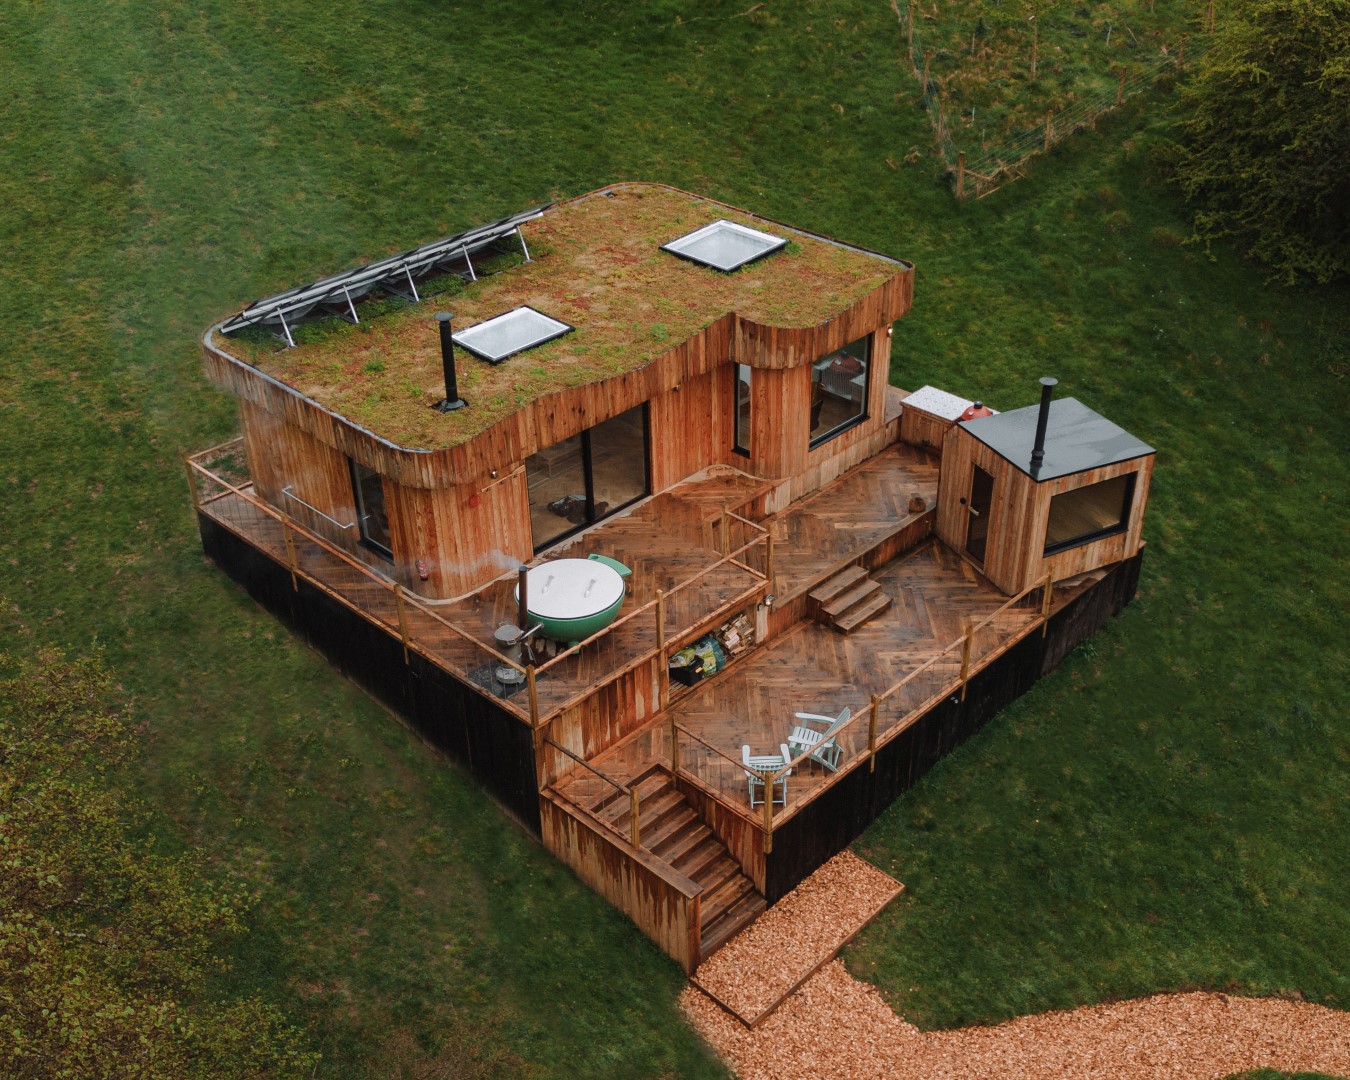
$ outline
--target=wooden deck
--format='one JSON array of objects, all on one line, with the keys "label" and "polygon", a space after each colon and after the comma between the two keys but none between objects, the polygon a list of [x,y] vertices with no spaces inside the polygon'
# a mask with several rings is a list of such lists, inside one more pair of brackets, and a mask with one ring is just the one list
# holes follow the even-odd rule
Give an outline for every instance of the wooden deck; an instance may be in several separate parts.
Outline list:
[{"label": "wooden deck", "polygon": [[[789,777],[787,807],[774,810],[775,827],[799,810],[850,768],[867,765],[870,701],[923,667],[922,675],[888,698],[878,710],[877,745],[898,732],[908,716],[927,702],[959,690],[963,650],[950,647],[961,640],[968,625],[996,613],[1008,601],[970,565],[938,541],[931,541],[871,575],[894,600],[890,609],[848,636],[808,621],[672,701],[668,711],[628,740],[596,758],[594,765],[619,781],[638,774],[652,762],[671,760],[672,721],[718,749],[722,758],[681,733],[679,752],[681,770],[696,779],[724,803],[760,821],[761,811],[750,811],[746,776],[737,763],[744,743],[756,754],[773,752],[788,739],[797,711],[835,716],[847,705],[855,716],[840,738],[846,752],[837,775],[810,761]],[[975,636],[968,668],[972,673],[995,657],[1020,634],[1040,623],[1039,602],[1015,606]],[[1073,592],[1056,590],[1057,603],[1066,602]]]}]

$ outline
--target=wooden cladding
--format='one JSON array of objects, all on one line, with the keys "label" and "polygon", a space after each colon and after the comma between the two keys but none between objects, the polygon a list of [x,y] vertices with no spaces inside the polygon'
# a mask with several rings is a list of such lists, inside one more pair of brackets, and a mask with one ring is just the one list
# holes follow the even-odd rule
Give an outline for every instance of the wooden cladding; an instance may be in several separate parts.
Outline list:
[{"label": "wooden cladding", "polygon": [[701,959],[700,916],[700,885],[668,867],[647,852],[632,846],[591,820],[572,813],[561,800],[547,790],[540,795],[540,815],[543,844],[557,857],[571,867],[584,882],[631,918],[644,933],[682,966],[686,973],[692,973]]},{"label": "wooden cladding", "polygon": [[[986,544],[982,569],[990,581],[1007,594],[1013,595],[1049,574],[1058,581],[1134,557],[1142,547],[1142,527],[1155,456],[1150,455],[1038,482],[959,426],[953,427],[944,440],[939,488],[937,530],[940,539],[959,551],[964,551],[971,517],[968,505],[973,471],[977,466],[994,477]],[[1124,530],[1048,556],[1044,554],[1050,503],[1055,495],[1132,473],[1137,475]]]},{"label": "wooden cladding", "polygon": [[[804,328],[764,327],[730,312],[642,368],[596,383],[565,389],[524,404],[517,412],[460,445],[433,451],[400,447],[354,425],[294,389],[221,351],[227,343],[210,331],[203,342],[207,375],[235,396],[345,456],[353,458],[398,484],[414,488],[445,488],[486,478],[494,470],[508,469],[533,454],[631,408],[694,383],[730,362],[740,362],[765,372],[800,369],[808,374],[812,361],[866,334],[884,330],[908,310],[912,297],[912,268],[902,267],[872,292],[822,325]],[[716,449],[715,460],[722,460],[722,448],[730,446],[730,432],[709,429],[704,449]],[[706,391],[710,399],[728,392],[709,385]],[[691,414],[695,405],[675,406],[675,413]],[[886,370],[881,355],[874,360],[878,373]],[[717,407],[719,428],[729,410]],[[879,395],[874,412],[880,416],[883,402]]]}]

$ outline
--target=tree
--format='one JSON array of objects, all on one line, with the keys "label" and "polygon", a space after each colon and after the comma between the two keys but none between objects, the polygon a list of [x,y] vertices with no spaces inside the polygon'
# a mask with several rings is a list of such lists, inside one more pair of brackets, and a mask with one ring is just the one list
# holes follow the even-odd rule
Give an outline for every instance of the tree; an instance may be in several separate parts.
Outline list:
[{"label": "tree", "polygon": [[93,1078],[287,1077],[308,1075],[315,1060],[274,1009],[256,1000],[221,1002],[210,996],[209,974],[225,966],[220,948],[242,930],[248,899],[240,885],[219,883],[198,854],[167,856],[157,851],[148,813],[118,787],[135,752],[135,737],[113,706],[110,680],[97,663],[46,652],[32,659],[0,654],[0,1074],[13,1078]]},{"label": "tree", "polygon": [[1289,285],[1308,278],[1323,284],[1350,272],[1350,0],[1251,0],[1238,8],[1198,65],[1198,70],[1183,93],[1183,138],[1176,178],[1195,207],[1195,231],[1207,241],[1230,237]]}]

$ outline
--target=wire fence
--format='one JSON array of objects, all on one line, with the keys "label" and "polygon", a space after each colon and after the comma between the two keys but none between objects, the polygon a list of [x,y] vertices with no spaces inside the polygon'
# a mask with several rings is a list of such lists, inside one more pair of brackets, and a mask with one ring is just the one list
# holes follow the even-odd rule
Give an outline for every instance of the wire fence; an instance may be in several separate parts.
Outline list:
[{"label": "wire fence", "polygon": [[[921,92],[923,105],[933,127],[937,152],[943,161],[958,199],[980,198],[1023,174],[1030,157],[1046,152],[1073,135],[1093,127],[1099,118],[1124,104],[1126,100],[1156,86],[1164,78],[1181,74],[1208,47],[1208,35],[1190,40],[1183,35],[1174,48],[1168,47],[1140,66],[1115,65],[1115,87],[1085,95],[1061,110],[1048,110],[1042,121],[1007,135],[993,146],[983,145],[974,153],[961,149],[948,114],[943,82],[930,68],[933,52],[915,24],[913,4],[891,0],[891,7],[904,34],[909,61]],[[1213,31],[1214,19],[1212,3],[1204,28]],[[956,133],[963,127],[958,119]]]}]

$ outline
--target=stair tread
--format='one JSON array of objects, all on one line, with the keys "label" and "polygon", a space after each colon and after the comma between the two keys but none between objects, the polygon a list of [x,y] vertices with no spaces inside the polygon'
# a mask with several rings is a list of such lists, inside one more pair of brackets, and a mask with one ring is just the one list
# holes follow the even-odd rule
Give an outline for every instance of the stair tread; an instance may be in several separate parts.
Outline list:
[{"label": "stair tread", "polygon": [[892,598],[884,592],[879,592],[867,600],[834,621],[834,628],[844,633],[851,631],[887,609],[892,605]]},{"label": "stair tread", "polygon": [[729,878],[710,894],[706,889],[701,898],[700,909],[701,914],[700,923],[701,929],[711,926],[747,894],[755,892],[752,882],[739,872],[734,876]]},{"label": "stair tread", "polygon": [[653,848],[654,853],[673,866],[712,836],[711,830],[694,815],[694,827],[686,831],[679,830],[661,839]]},{"label": "stair tread", "polygon": [[699,823],[698,818],[686,804],[669,815],[663,820],[650,828],[644,824],[641,831],[643,846],[656,853],[661,845],[669,838],[680,833],[689,827],[691,823]]},{"label": "stair tread", "polygon": [[733,937],[767,909],[767,904],[763,896],[751,889],[714,920],[701,928],[701,951],[705,959]]},{"label": "stair tread", "polygon": [[823,604],[831,600],[838,594],[866,576],[867,572],[864,568],[856,564],[852,564],[818,585],[808,592],[808,600]]},{"label": "stair tread", "polygon": [[821,614],[829,618],[834,619],[881,589],[880,585],[869,577],[834,598],[827,604],[822,605]]},{"label": "stair tread", "polygon": [[707,837],[674,863],[675,868],[696,881],[700,870],[713,862],[717,857],[726,853],[726,849],[710,831]]}]

